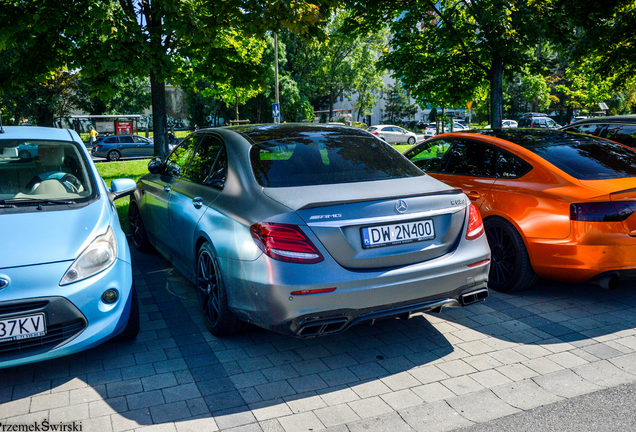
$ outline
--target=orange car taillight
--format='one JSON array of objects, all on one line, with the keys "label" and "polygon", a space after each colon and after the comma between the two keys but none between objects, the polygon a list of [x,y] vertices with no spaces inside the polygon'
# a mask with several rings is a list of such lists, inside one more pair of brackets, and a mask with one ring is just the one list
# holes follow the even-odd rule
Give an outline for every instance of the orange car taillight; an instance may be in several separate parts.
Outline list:
[{"label": "orange car taillight", "polygon": [[624,221],[636,211],[636,201],[619,201],[615,202],[604,202],[582,203],[570,204],[570,219],[578,221],[605,222],[617,222]]},{"label": "orange car taillight", "polygon": [[466,235],[466,239],[470,241],[475,240],[484,234],[484,227],[482,219],[480,215],[479,211],[475,205],[471,203],[469,206],[469,218],[468,227]]},{"label": "orange car taillight", "polygon": [[322,262],[324,258],[315,246],[299,227],[295,225],[269,223],[263,222],[254,224],[250,228],[251,235],[258,246],[267,256],[280,261],[308,264]]}]

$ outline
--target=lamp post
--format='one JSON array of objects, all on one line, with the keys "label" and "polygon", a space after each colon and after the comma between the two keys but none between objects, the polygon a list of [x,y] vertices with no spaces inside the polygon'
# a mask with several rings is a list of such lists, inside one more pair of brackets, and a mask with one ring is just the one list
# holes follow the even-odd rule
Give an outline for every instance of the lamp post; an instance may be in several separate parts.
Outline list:
[{"label": "lamp post", "polygon": [[[275,60],[274,58],[275,74],[275,106],[280,107],[279,100],[279,90],[278,67],[278,51],[277,32],[274,32],[274,54]],[[280,111],[278,116],[274,116],[274,123],[280,123]]]}]

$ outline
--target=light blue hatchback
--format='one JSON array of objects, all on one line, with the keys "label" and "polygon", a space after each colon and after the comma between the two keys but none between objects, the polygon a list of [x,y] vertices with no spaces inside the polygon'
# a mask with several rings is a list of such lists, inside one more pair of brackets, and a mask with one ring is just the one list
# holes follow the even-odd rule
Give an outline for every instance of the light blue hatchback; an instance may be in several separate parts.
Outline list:
[{"label": "light blue hatchback", "polygon": [[[135,338],[139,331],[139,307],[136,293],[133,287],[130,251],[120,225],[113,201],[134,192],[135,182],[129,179],[115,179],[109,189],[100,177],[79,135],[72,130],[34,127],[0,127],[0,369],[66,355],[87,349],[114,337],[125,339]],[[28,157],[23,151],[26,147],[32,149]]]}]

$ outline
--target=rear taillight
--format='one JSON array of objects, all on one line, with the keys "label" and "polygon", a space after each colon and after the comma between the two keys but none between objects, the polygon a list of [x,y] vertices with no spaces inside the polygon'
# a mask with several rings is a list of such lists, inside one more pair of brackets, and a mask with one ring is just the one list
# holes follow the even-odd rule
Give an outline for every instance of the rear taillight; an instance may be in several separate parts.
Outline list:
[{"label": "rear taillight", "polygon": [[96,149],[99,149],[103,146],[101,145],[94,145],[93,147]]},{"label": "rear taillight", "polygon": [[377,135],[378,135],[378,131],[373,131],[372,134]]},{"label": "rear taillight", "polygon": [[466,235],[466,239],[470,241],[475,240],[484,234],[484,227],[482,219],[480,215],[479,211],[475,205],[471,203],[469,206],[469,218],[468,227]]},{"label": "rear taillight", "polygon": [[570,205],[570,219],[578,221],[599,222],[618,222],[623,221],[630,217],[636,210],[636,201],[618,201],[613,203],[609,202],[576,203]]},{"label": "rear taillight", "polygon": [[310,264],[320,262],[324,260],[322,255],[311,241],[298,226],[286,224],[264,223],[257,223],[250,227],[251,234],[258,247],[268,256],[274,259],[287,262]]}]

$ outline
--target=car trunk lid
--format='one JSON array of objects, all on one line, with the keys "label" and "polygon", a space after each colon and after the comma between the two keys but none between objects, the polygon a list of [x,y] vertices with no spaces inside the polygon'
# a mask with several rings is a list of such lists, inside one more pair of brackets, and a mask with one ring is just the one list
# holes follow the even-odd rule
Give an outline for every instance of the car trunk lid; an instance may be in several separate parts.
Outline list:
[{"label": "car trunk lid", "polygon": [[334,187],[334,185],[314,186],[304,193],[297,194],[287,188],[267,189],[266,194],[296,211],[329,253],[341,266],[351,269],[377,269],[408,265],[437,258],[454,250],[463,231],[468,200],[460,190],[453,189],[427,176],[426,177],[354,183]]},{"label": "car trunk lid", "polygon": [[636,189],[634,186],[636,183],[636,178],[623,178],[619,179],[607,179],[600,181],[580,181],[585,185],[600,191],[609,193],[609,197],[619,215],[626,232],[631,236],[636,236]]}]

